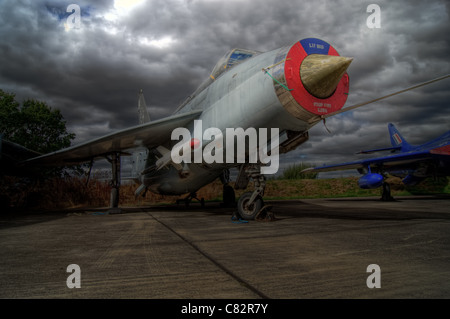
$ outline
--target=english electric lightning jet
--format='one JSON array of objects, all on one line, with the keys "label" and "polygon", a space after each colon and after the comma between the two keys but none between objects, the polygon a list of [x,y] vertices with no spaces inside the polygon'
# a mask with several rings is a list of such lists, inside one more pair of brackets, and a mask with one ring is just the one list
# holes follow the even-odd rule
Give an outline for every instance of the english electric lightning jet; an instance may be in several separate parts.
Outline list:
[{"label": "english electric lightning jet", "polygon": [[[253,219],[263,207],[263,197],[265,186],[265,178],[260,169],[266,164],[258,160],[255,164],[249,160],[250,155],[247,151],[245,161],[223,162],[191,161],[175,162],[171,155],[176,142],[172,138],[172,132],[178,128],[186,128],[195,137],[195,122],[200,120],[204,128],[216,128],[222,132],[229,128],[243,128],[246,133],[248,128],[272,130],[278,128],[277,143],[272,139],[263,148],[277,144],[279,153],[289,152],[308,140],[310,128],[329,116],[373,102],[371,101],[343,109],[349,93],[349,78],[346,71],[353,59],[340,56],[333,46],[321,39],[307,38],[290,45],[264,53],[250,50],[232,49],[217,63],[208,79],[169,117],[151,121],[141,92],[138,105],[140,124],[72,147],[26,160],[24,165],[67,165],[92,161],[97,158],[107,158],[112,165],[111,207],[118,208],[120,180],[120,157],[134,150],[135,171],[139,174],[140,185],[136,191],[136,197],[148,190],[157,194],[174,195],[188,194],[187,201],[193,199],[198,189],[220,177],[224,184],[224,202],[234,202],[234,190],[229,185],[229,169],[236,167],[239,173],[235,183],[234,189],[245,189],[252,178],[255,190],[242,194],[237,203],[238,212],[243,219]],[[210,148],[214,140],[201,136],[188,142],[192,150]],[[387,97],[449,77],[448,75],[387,96]],[[215,151],[224,150],[227,144],[223,140],[223,145],[214,144]]]},{"label": "english electric lightning jet", "polygon": [[450,130],[438,137],[421,145],[415,146],[408,143],[393,124],[389,123],[388,128],[392,147],[359,152],[362,154],[370,154],[375,152],[390,151],[397,154],[366,159],[345,163],[305,169],[303,172],[324,172],[340,170],[356,169],[363,175],[358,182],[359,187],[363,189],[372,189],[383,186],[382,200],[392,200],[389,183],[385,182],[385,174],[389,173],[391,175],[403,178],[402,182],[406,185],[414,185],[431,176],[450,176]]}]

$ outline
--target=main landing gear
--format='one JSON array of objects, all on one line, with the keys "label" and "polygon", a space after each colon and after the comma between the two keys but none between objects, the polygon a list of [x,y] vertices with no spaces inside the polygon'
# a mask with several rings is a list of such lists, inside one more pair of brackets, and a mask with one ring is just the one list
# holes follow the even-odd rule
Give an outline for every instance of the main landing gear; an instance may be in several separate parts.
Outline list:
[{"label": "main landing gear", "polygon": [[236,207],[236,202],[235,193],[233,187],[229,185],[230,181],[230,172],[227,168],[220,177],[220,179],[223,185],[223,201],[222,206],[225,207]]},{"label": "main landing gear", "polygon": [[382,187],[382,195],[381,200],[384,201],[393,201],[394,199],[391,195],[391,191],[390,184],[386,182],[383,182]]},{"label": "main landing gear", "polygon": [[110,207],[108,211],[109,214],[117,214],[122,212],[118,206],[119,202],[120,180],[120,166],[121,162],[120,160],[121,152],[110,153],[110,157],[106,156],[106,158],[111,165],[112,169],[112,178],[110,182],[111,189],[110,198]]},{"label": "main landing gear", "polygon": [[197,195],[194,191],[194,193],[191,193],[186,197],[182,199],[179,199],[176,201],[177,205],[184,202],[186,207],[189,207],[190,204],[194,199],[198,201],[201,205],[202,208],[203,206],[204,208],[205,204],[204,198],[199,199],[198,200]]}]

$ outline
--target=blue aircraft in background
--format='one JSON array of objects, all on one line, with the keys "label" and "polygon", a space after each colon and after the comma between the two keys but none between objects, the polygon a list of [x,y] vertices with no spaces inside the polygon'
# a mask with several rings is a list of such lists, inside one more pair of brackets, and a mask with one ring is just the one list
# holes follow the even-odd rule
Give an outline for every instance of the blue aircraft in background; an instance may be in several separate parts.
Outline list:
[{"label": "blue aircraft in background", "polygon": [[371,158],[345,163],[305,169],[303,172],[322,172],[352,169],[357,169],[359,173],[364,174],[358,181],[359,187],[363,189],[371,189],[383,187],[382,200],[393,200],[390,191],[390,186],[385,180],[386,174],[402,178],[402,182],[406,185],[414,185],[431,176],[439,177],[444,176],[450,176],[450,131],[449,131],[437,138],[421,145],[415,146],[408,143],[393,124],[389,122],[388,126],[392,147],[359,152],[359,154],[369,154],[382,151],[390,151],[395,154],[381,157]]}]

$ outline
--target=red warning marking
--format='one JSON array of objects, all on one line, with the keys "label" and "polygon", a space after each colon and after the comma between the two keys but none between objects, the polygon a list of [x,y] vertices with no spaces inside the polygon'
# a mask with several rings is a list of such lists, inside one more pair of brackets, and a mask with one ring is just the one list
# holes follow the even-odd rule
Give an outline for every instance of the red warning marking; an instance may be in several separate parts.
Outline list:
[{"label": "red warning marking", "polygon": [[[303,61],[308,55],[300,42],[298,42],[292,46],[287,55],[285,63],[285,76],[287,87],[291,90],[290,92],[298,104],[308,111],[317,115],[322,115],[334,112],[340,110],[344,105],[347,99],[349,90],[349,78],[347,73],[342,77],[334,93],[329,98],[323,99],[318,98],[310,94],[303,85],[300,75],[300,67]],[[339,55],[336,50],[331,45],[328,51],[328,55],[340,56]]]},{"label": "red warning marking", "polygon": [[450,155],[450,145],[445,145],[445,146],[434,149],[433,149],[429,152],[433,154],[446,155]]},{"label": "red warning marking", "polygon": [[191,149],[195,149],[199,147],[200,143],[200,141],[196,138],[192,138],[190,142],[190,145]]}]

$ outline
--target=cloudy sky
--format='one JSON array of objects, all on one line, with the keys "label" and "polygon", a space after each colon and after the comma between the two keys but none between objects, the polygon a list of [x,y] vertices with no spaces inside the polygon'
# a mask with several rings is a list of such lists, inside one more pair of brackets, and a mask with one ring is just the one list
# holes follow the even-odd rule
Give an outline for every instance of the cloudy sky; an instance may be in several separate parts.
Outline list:
[{"label": "cloudy sky", "polygon": [[[359,0],[332,1],[276,0],[114,0],[88,1],[0,0],[0,89],[16,94],[18,102],[30,98],[46,101],[51,107],[61,109],[69,130],[77,134],[77,143],[137,124],[137,92],[143,88],[152,120],[170,115],[177,107],[210,73],[216,62],[230,49],[236,47],[267,51],[310,37],[320,38],[332,44],[341,55],[355,58],[348,70],[350,78],[350,93],[346,106],[369,100],[450,73],[450,5],[448,1],[430,0],[399,1]],[[285,164],[303,161],[322,165],[356,159],[354,153],[359,150],[389,146],[387,123],[394,122],[409,142],[419,144],[450,130],[450,78],[440,82],[327,120],[328,133],[321,122],[311,130],[308,142],[281,159]],[[367,24],[367,6],[374,3],[381,8],[381,28],[370,29]],[[68,23],[70,3],[81,7],[80,25]]]}]

